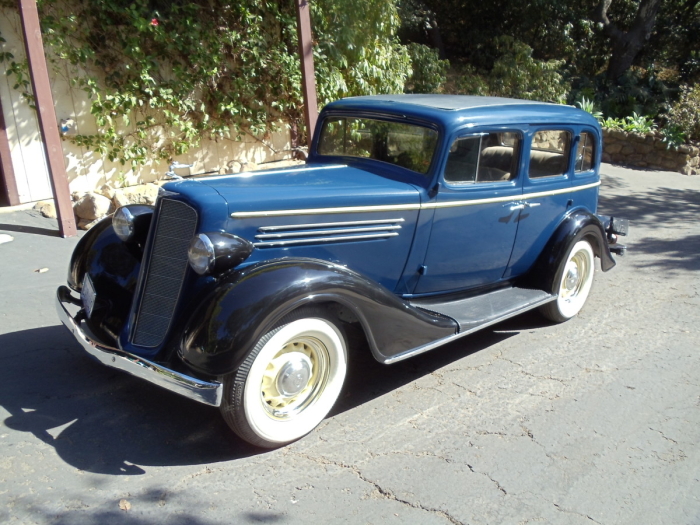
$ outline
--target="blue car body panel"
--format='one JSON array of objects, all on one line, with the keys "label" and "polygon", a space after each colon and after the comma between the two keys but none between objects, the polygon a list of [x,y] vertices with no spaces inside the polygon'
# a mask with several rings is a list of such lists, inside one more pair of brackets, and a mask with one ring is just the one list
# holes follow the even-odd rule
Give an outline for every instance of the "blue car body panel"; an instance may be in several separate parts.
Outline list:
[{"label": "blue car body panel", "polygon": [[[266,261],[325,261],[348,269],[348,275],[359,274],[383,291],[400,299],[468,291],[506,283],[527,274],[546,249],[556,231],[565,240],[575,234],[561,225],[573,211],[595,214],[598,194],[601,134],[599,125],[591,115],[573,107],[518,100],[442,95],[382,95],[344,99],[327,105],[321,114],[307,163],[303,166],[168,182],[163,188],[169,198],[181,201],[197,211],[197,233],[225,232],[254,243],[252,254],[234,270],[244,276],[247,268],[263,268]],[[434,155],[425,174],[373,159],[322,155],[316,150],[324,118],[345,115],[406,122],[435,129],[439,134]],[[512,180],[461,185],[446,182],[443,174],[451,143],[459,136],[504,129],[519,131],[523,139],[517,174]],[[567,172],[560,176],[531,179],[528,173],[530,142],[537,129],[565,129],[577,138],[583,130],[596,137],[594,166],[588,172],[574,173],[575,141],[570,151]],[[226,276],[198,276],[188,267],[173,323],[170,342],[195,311],[205,311],[202,301],[211,296]],[[132,333],[143,290],[134,280],[143,265],[135,259],[127,275],[133,294],[133,307],[118,334],[117,346],[136,355],[152,358],[164,354],[167,343],[149,349],[132,344]],[[273,289],[286,283],[265,283],[270,297],[282,297]],[[96,245],[115,243],[113,234],[106,231]],[[531,208],[518,208],[521,200],[537,204]],[[294,283],[295,291],[303,290],[303,283]],[[147,242],[142,252],[148,254],[152,246]]]}]

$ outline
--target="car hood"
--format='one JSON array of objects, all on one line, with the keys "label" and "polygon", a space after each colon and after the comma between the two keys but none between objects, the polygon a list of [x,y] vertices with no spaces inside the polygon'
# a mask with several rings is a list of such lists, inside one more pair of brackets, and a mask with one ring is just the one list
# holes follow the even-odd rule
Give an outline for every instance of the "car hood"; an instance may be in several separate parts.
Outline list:
[{"label": "car hood", "polygon": [[238,214],[252,213],[261,214],[268,211],[272,215],[279,211],[339,208],[362,206],[414,205],[420,202],[419,191],[414,185],[392,180],[360,169],[342,165],[306,165],[291,168],[250,172],[232,175],[199,179],[199,182],[210,187],[219,193],[228,203],[229,213]]}]

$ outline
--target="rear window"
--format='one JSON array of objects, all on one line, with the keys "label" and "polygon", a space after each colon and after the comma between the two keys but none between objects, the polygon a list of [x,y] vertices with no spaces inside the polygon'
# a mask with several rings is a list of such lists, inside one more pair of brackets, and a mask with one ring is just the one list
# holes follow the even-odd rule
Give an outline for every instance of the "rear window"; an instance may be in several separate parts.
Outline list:
[{"label": "rear window", "polygon": [[317,151],[318,154],[328,156],[346,156],[372,159],[393,164],[425,175],[430,166],[436,147],[438,135],[436,130],[417,125],[384,121],[368,118],[335,117],[324,120]]},{"label": "rear window", "polygon": [[558,130],[542,130],[534,134],[532,142],[529,167],[529,178],[536,178],[558,176],[562,175],[568,171],[568,159],[571,141],[571,135],[568,131]]},{"label": "rear window", "polygon": [[592,134],[588,132],[582,132],[577,147],[575,172],[581,172],[593,170],[594,148],[594,138]]}]

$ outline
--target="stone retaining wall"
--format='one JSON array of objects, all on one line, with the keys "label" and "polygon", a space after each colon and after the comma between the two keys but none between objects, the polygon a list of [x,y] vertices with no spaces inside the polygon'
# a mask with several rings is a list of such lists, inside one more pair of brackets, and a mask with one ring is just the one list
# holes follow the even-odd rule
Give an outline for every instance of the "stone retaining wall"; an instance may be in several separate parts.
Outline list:
[{"label": "stone retaining wall", "polygon": [[617,130],[611,130],[603,129],[603,161],[628,166],[680,172],[687,175],[700,175],[700,148],[692,145],[683,145],[677,148],[668,148],[661,138],[654,134],[644,135]]}]

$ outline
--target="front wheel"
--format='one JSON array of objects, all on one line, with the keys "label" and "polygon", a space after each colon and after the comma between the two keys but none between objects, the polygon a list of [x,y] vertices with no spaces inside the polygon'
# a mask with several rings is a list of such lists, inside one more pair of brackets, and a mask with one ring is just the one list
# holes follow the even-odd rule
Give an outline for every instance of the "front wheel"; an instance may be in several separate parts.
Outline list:
[{"label": "front wheel", "polygon": [[277,447],[297,440],[312,430],[325,418],[339,396],[346,375],[347,365],[347,347],[345,337],[334,321],[325,316],[322,311],[310,308],[303,308],[284,320],[282,325],[272,330],[262,337],[238,370],[224,379],[224,397],[221,408],[224,419],[241,438],[254,445],[267,448]]},{"label": "front wheel", "polygon": [[558,323],[563,322],[575,316],[583,307],[587,299],[592,285],[594,273],[594,253],[589,242],[584,240],[575,243],[567,257],[563,259],[555,277],[555,283],[554,290],[557,294],[557,299],[542,306],[540,311],[548,319]]}]

